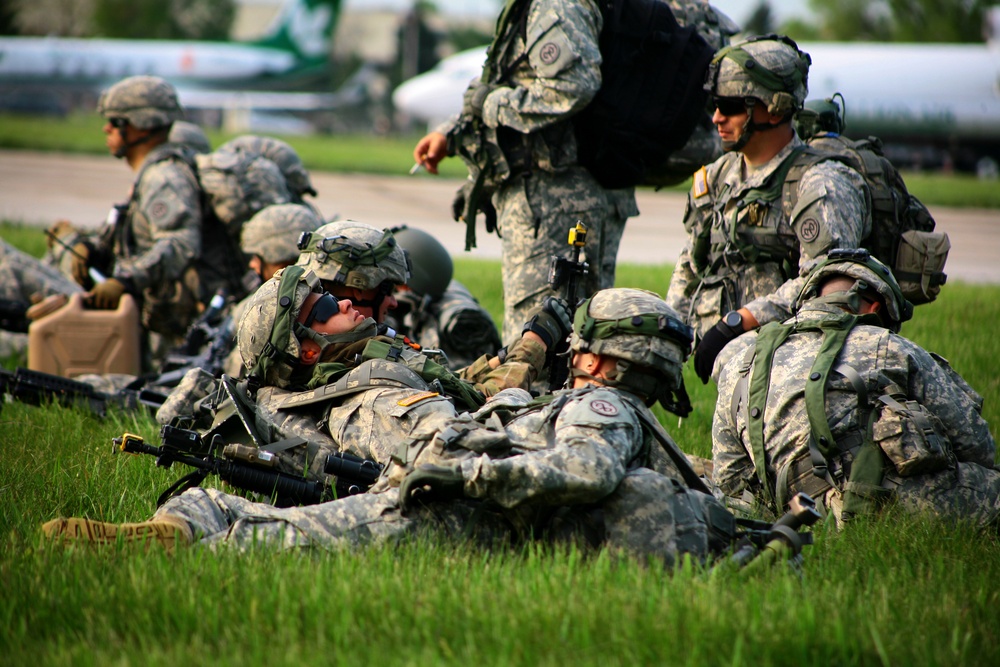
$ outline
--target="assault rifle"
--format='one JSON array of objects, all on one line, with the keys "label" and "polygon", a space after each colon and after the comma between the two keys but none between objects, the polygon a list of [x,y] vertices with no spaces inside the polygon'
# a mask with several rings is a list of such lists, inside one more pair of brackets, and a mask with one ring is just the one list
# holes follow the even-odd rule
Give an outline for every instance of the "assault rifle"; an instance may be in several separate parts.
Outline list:
[{"label": "assault rifle", "polygon": [[796,563],[800,560],[802,548],[813,543],[812,532],[800,532],[801,528],[811,526],[821,518],[813,498],[801,492],[793,497],[789,503],[789,510],[779,520],[772,524],[758,521],[738,519],[736,523],[744,528],[743,536],[728,561],[739,569],[750,572],[766,569],[776,562],[787,560]]},{"label": "assault rifle", "polygon": [[324,481],[312,481],[274,469],[277,463],[277,456],[266,448],[226,442],[218,432],[207,439],[196,431],[166,425],[161,428],[162,446],[147,445],[141,436],[128,433],[113,439],[114,452],[151,455],[156,457],[156,466],[170,468],[175,461],[196,469],[181,478],[161,494],[156,502],[159,507],[170,498],[201,483],[210,474],[215,475],[235,488],[263,495],[271,500],[278,507],[315,504],[364,492],[377,480],[383,469],[377,462],[344,453],[335,453],[327,456],[323,472],[336,478],[332,485]]},{"label": "assault rifle", "polygon": [[[548,280],[550,287],[567,301],[572,311],[576,309],[581,301],[580,288],[589,271],[589,264],[585,261],[583,251],[587,237],[587,228],[581,221],[577,221],[576,225],[570,229],[568,237],[568,244],[575,249],[576,255],[575,259],[568,259],[559,255],[552,255]],[[549,363],[550,381],[549,385],[550,391],[554,391],[562,387],[568,376],[568,368],[561,364],[555,363]]]},{"label": "assault rifle", "polygon": [[225,314],[226,300],[224,292],[220,291],[214,295],[207,309],[189,328],[182,343],[167,355],[160,367],[160,374],[150,379],[149,386],[169,388],[175,387],[188,370],[196,367],[204,369],[215,377],[219,377],[223,373],[225,361],[231,350],[234,323],[232,316]]},{"label": "assault rifle", "polygon": [[127,387],[114,393],[102,392],[85,383],[60,376],[20,367],[14,371],[0,370],[0,397],[6,393],[14,400],[34,405],[42,405],[44,401],[49,400],[65,405],[80,405],[101,418],[105,417],[109,406],[114,406],[124,411],[146,410],[153,415],[166,399],[165,395],[153,390]]}]

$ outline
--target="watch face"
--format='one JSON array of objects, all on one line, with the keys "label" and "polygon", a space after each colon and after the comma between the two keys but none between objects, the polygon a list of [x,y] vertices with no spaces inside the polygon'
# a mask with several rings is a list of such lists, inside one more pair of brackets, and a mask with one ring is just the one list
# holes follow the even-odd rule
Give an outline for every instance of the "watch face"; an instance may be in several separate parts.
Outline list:
[{"label": "watch face", "polygon": [[735,328],[742,328],[742,316],[738,312],[734,311],[730,311],[725,317],[725,323],[729,326]]}]

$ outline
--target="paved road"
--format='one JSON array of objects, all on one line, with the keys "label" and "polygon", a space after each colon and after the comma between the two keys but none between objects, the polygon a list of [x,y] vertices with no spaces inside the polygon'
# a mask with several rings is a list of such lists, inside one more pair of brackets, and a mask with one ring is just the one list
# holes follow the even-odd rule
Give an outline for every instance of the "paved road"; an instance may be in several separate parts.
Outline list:
[{"label": "paved road", "polygon": [[[16,151],[0,151],[0,218],[45,226],[62,217],[84,227],[97,227],[105,217],[111,203],[123,199],[133,179],[125,164],[104,156],[82,156]],[[383,176],[313,173],[313,182],[319,194],[316,203],[324,215],[355,219],[381,227],[407,223],[435,234],[454,255],[464,254],[464,226],[450,221],[450,201],[460,182],[420,174],[416,176]],[[952,245],[946,271],[952,279],[983,283],[1000,283],[1000,210],[932,208],[938,227],[949,234]],[[619,255],[620,261],[649,264],[673,262],[684,244],[682,221],[684,197],[675,193],[659,193],[643,190],[638,195],[640,216],[628,222]],[[501,250],[497,237],[486,234],[480,221],[478,245],[468,257],[498,258]]]}]

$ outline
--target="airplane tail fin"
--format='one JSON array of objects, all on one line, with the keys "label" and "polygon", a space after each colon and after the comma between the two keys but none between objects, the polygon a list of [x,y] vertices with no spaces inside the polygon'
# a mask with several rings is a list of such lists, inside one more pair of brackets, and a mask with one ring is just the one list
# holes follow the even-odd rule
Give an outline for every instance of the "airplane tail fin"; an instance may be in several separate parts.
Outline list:
[{"label": "airplane tail fin", "polygon": [[267,47],[292,52],[302,61],[323,62],[329,59],[333,32],[339,19],[342,0],[287,0],[263,37],[253,43],[258,46]]}]

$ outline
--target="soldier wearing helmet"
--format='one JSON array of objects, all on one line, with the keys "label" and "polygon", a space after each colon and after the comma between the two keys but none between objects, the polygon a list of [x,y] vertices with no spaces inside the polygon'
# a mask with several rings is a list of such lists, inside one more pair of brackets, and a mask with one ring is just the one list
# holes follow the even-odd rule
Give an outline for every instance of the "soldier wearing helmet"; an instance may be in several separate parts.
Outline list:
[{"label": "soldier wearing helmet", "polygon": [[[89,293],[91,306],[114,309],[125,293],[138,300],[143,328],[153,334],[150,341],[154,358],[176,345],[215,291],[229,282],[219,269],[228,265],[221,248],[203,248],[200,187],[190,165],[191,149],[169,140],[172,125],[184,117],[174,87],[159,77],[134,75],[113,85],[101,95],[97,110],[106,121],[103,130],[110,153],[126,162],[136,175],[129,199],[113,208],[104,227],[95,235],[78,236],[67,223],[57,223],[54,233],[64,238],[63,245],[73,244],[68,263],[70,276]],[[93,269],[106,278],[95,282]]]},{"label": "soldier wearing helmet", "polygon": [[982,399],[945,361],[897,334],[913,313],[890,270],[862,249],[836,249],[809,273],[795,303],[795,316],[783,323],[774,322],[727,345],[717,364],[719,395],[713,422],[713,478],[735,507],[749,501],[779,515],[793,494],[804,490],[841,524],[856,515],[874,512],[891,500],[909,511],[927,511],[955,519],[964,518],[985,525],[1000,521],[1000,473],[995,468],[995,442],[981,414]]},{"label": "soldier wearing helmet", "polygon": [[300,256],[297,263],[317,275],[328,292],[337,297],[349,298],[359,311],[379,322],[384,322],[388,312],[397,306],[395,291],[398,286],[407,284],[410,278],[410,264],[405,252],[389,230],[381,230],[364,223],[349,220],[327,223],[311,234],[303,235],[299,243]]},{"label": "soldier wearing helmet", "polygon": [[[686,318],[699,340],[694,357],[694,366],[703,383],[708,381],[716,357],[724,345],[744,331],[787,318],[807,272],[835,247],[858,247],[871,230],[871,198],[863,177],[844,163],[806,147],[792,129],[792,116],[801,108],[807,95],[810,58],[788,37],[769,35],[735,43],[716,52],[705,83],[712,96],[713,122],[727,154],[695,173],[684,220],[689,239],[674,268],[666,301]],[[786,196],[788,188],[795,188],[796,197]]]},{"label": "soldier wearing helmet", "polygon": [[453,272],[452,258],[444,246],[433,236],[422,230],[404,225],[392,229],[395,239],[405,250],[410,262],[411,275],[408,283],[396,292],[397,306],[390,314],[390,325],[426,348],[442,350],[447,359],[449,367],[457,369],[467,366],[483,355],[495,355],[501,346],[499,334],[491,315],[461,282],[452,278]]},{"label": "soldier wearing helmet", "polygon": [[[402,540],[426,529],[466,535],[475,541],[570,541],[579,546],[608,546],[644,560],[653,556],[672,566],[685,554],[704,561],[726,548],[734,531],[733,518],[711,496],[646,406],[653,394],[640,382],[622,381],[619,362],[648,374],[675,389],[687,348],[687,328],[657,295],[636,290],[610,290],[596,294],[577,317],[574,387],[556,393],[550,400],[531,403],[525,391],[507,388],[474,413],[458,415],[443,397],[425,392],[402,399],[398,392],[406,379],[370,372],[384,384],[354,395],[349,421],[332,416],[329,433],[351,439],[376,434],[394,453],[371,492],[307,507],[277,509],[210,489],[192,488],[166,502],[142,528],[164,546],[201,541],[225,542],[237,550],[266,544],[273,548],[358,546]],[[259,304],[265,321],[282,308],[300,309],[295,321],[303,325],[323,298],[307,281],[300,287],[264,285],[272,293]],[[305,343],[291,341],[280,313],[275,328],[265,332],[245,319],[239,335],[249,363],[260,363],[261,334],[277,349],[302,355]],[[85,519],[55,519],[42,528],[48,537],[66,541],[80,535],[137,535],[135,526],[99,525]],[[293,394],[288,404],[307,408],[308,395]],[[352,315],[330,311],[325,330],[332,331],[335,317]],[[386,401],[372,400],[386,391]],[[353,382],[340,383],[349,392]]]},{"label": "soldier wearing helmet", "polygon": [[201,154],[211,152],[211,145],[207,137],[201,127],[194,123],[182,120],[176,120],[172,125],[168,135],[168,140],[172,143],[183,145],[191,149],[194,153]]}]

